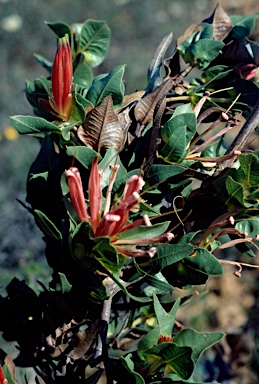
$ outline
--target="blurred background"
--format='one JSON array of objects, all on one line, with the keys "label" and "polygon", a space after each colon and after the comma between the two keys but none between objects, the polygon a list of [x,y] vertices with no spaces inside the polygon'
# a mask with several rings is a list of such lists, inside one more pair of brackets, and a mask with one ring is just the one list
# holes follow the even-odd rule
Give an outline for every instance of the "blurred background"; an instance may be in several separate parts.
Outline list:
[{"label": "blurred background", "polygon": [[[23,114],[31,114],[32,110],[24,95],[24,82],[46,74],[45,70],[36,61],[32,54],[39,53],[52,61],[56,50],[56,40],[52,31],[45,25],[43,21],[61,21],[71,24],[75,22],[83,22],[88,19],[106,20],[112,32],[110,52],[104,63],[95,69],[95,74],[108,72],[117,65],[126,64],[125,84],[127,93],[142,89],[146,86],[147,68],[155,52],[157,46],[164,36],[173,31],[175,41],[193,22],[198,22],[210,16],[218,1],[212,0],[48,0],[0,0],[0,150],[0,205],[1,209],[0,220],[0,287],[0,294],[4,294],[4,288],[13,277],[24,278],[33,288],[37,287],[36,279],[49,281],[51,272],[44,259],[44,242],[29,213],[16,200],[25,201],[26,181],[28,171],[39,150],[39,144],[33,138],[18,136],[12,127],[9,116]],[[181,314],[182,320],[191,322],[198,330],[221,327],[226,331],[236,332],[245,327],[252,318],[258,319],[259,315],[259,292],[257,271],[246,270],[240,281],[233,277],[231,269],[226,269],[226,274],[221,279],[212,279],[207,288],[212,291],[209,301],[205,301],[192,315],[192,319],[186,317],[186,313]],[[219,2],[229,14],[249,14],[259,12],[259,0],[223,0]],[[259,40],[259,21],[252,38]],[[253,383],[246,379],[243,383]],[[229,314],[224,310],[228,306]]]}]

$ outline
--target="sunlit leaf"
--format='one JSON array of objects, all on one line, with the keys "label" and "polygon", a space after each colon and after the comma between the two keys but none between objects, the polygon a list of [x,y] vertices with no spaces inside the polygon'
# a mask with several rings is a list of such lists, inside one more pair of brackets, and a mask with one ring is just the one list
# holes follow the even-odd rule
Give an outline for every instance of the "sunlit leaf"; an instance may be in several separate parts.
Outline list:
[{"label": "sunlit leaf", "polygon": [[230,38],[233,39],[238,39],[242,40],[246,38],[251,32],[254,29],[255,23],[256,18],[259,17],[259,16],[258,12],[257,14],[247,15],[231,15],[230,18],[233,25],[233,28],[230,34]]},{"label": "sunlit leaf", "polygon": [[168,335],[171,336],[175,321],[175,316],[177,311],[180,306],[180,299],[177,299],[170,311],[167,313],[162,306],[156,295],[153,295],[154,301],[154,307],[156,316],[160,327],[160,331],[161,335],[166,336]]},{"label": "sunlit leaf", "polygon": [[152,260],[152,268],[157,271],[159,271],[164,268],[181,260],[190,254],[193,250],[193,246],[192,246],[188,244],[168,244],[161,247],[159,247],[156,254]]},{"label": "sunlit leaf", "polygon": [[45,133],[56,133],[61,134],[61,128],[51,123],[40,117],[28,116],[16,115],[18,116],[12,116],[11,118],[13,125],[17,130],[20,134]]},{"label": "sunlit leaf", "polygon": [[68,156],[71,156],[77,159],[82,165],[88,169],[89,169],[97,153],[90,148],[82,146],[72,146],[67,148],[66,152]]},{"label": "sunlit leaf", "polygon": [[224,333],[220,332],[204,332],[200,333],[192,329],[188,329],[186,328],[177,333],[174,337],[174,341],[177,345],[182,346],[188,346],[192,348],[192,358],[196,364],[202,352],[213,345],[218,342],[224,337]]},{"label": "sunlit leaf", "polygon": [[79,26],[78,23],[75,27],[76,31],[79,32],[76,37],[77,37],[77,53],[84,53],[86,63],[93,67],[99,65],[107,55],[109,49],[110,39],[110,29],[105,21],[101,21],[93,20],[89,19]]},{"label": "sunlit leaf", "polygon": [[185,168],[179,165],[165,165],[154,164],[151,168],[148,175],[148,181],[150,185],[155,185],[153,184],[159,183],[168,179],[171,177],[178,175],[184,172]]},{"label": "sunlit leaf", "polygon": [[185,262],[194,269],[207,274],[209,275],[213,275],[222,274],[223,272],[223,268],[221,264],[214,255],[213,255],[208,251],[205,249],[201,248],[197,248],[195,251],[195,256],[189,256],[185,258]]},{"label": "sunlit leaf", "polygon": [[108,74],[100,79],[95,78],[87,94],[87,98],[93,105],[97,106],[103,101],[105,97],[111,95],[112,97],[114,106],[120,106],[123,101],[124,93],[124,85],[122,80],[124,75],[125,65],[121,65],[116,67]]}]

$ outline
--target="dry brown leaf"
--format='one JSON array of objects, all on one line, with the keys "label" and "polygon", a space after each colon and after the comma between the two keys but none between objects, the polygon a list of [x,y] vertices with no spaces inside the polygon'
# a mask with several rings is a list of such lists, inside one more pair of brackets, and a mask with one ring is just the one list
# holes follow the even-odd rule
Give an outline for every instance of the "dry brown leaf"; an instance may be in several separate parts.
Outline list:
[{"label": "dry brown leaf", "polygon": [[154,114],[154,121],[151,133],[147,159],[144,165],[144,170],[145,176],[149,171],[153,163],[159,143],[159,138],[161,142],[160,134],[161,122],[161,121],[166,105],[166,97],[163,97],[157,104]]},{"label": "dry brown leaf", "polygon": [[172,88],[172,81],[173,80],[169,79],[163,83],[153,92],[145,96],[138,102],[135,108],[134,112],[136,120],[142,124],[143,125],[150,123],[153,119],[153,116],[155,108],[160,99]]},{"label": "dry brown leaf", "polygon": [[125,95],[123,99],[123,104],[122,102],[123,107],[125,107],[132,103],[133,102],[140,99],[145,93],[145,91],[139,91],[135,92],[129,95]]},{"label": "dry brown leaf", "polygon": [[76,359],[82,358],[89,349],[90,348],[97,333],[98,329],[98,325],[99,321],[98,320],[91,324],[87,329],[75,334],[71,340],[70,345],[76,344],[75,347],[72,352],[70,356]]},{"label": "dry brown leaf", "polygon": [[113,103],[111,95],[105,97],[101,104],[96,107],[89,112],[83,124],[78,129],[77,133],[80,140],[86,145],[99,153],[102,150],[107,150],[113,146],[118,151],[124,143],[126,134],[123,134],[123,131],[120,125],[119,126],[118,118],[114,112],[113,107]]},{"label": "dry brown leaf", "polygon": [[223,8],[218,4],[215,9],[212,15],[207,19],[202,22],[207,22],[214,25],[214,31],[213,38],[216,40],[223,40],[228,34],[232,28],[232,23],[230,18]]}]

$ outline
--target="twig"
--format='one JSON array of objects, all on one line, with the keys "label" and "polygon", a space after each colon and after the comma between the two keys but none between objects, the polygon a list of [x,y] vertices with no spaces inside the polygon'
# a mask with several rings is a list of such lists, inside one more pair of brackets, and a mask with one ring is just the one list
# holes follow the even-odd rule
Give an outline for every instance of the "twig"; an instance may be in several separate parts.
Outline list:
[{"label": "twig", "polygon": [[226,152],[225,155],[233,154],[233,157],[225,162],[221,165],[223,169],[229,167],[230,167],[237,157],[234,153],[237,149],[241,151],[245,145],[249,137],[259,123],[259,100],[258,100],[251,113],[245,124],[244,124],[239,133],[234,140]]}]

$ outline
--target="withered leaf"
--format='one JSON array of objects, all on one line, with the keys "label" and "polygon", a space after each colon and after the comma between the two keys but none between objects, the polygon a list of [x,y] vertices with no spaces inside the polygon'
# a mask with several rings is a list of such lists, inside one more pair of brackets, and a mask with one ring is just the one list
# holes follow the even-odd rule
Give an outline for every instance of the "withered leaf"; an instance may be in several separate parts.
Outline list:
[{"label": "withered leaf", "polygon": [[168,48],[172,41],[173,35],[171,32],[170,34],[164,37],[160,43],[155,53],[155,55],[149,66],[148,71],[148,82],[147,93],[154,91],[157,87],[161,85],[162,81],[161,72],[161,68],[163,63],[163,59],[166,52]]},{"label": "withered leaf", "polygon": [[120,126],[121,126],[123,133],[123,137],[126,137],[127,133],[132,122],[132,121],[129,114],[132,107],[128,107],[118,114],[118,121]]},{"label": "withered leaf", "polygon": [[[140,99],[145,93],[145,91],[137,91],[129,95],[125,95],[123,99],[122,108],[123,108],[127,106],[133,102]],[[116,113],[118,109],[116,109],[115,111]]]},{"label": "withered leaf", "polygon": [[83,123],[78,129],[77,133],[80,140],[86,145],[99,153],[102,150],[107,150],[113,146],[116,150],[119,150],[125,141],[126,133],[124,134],[122,129],[118,122],[118,118],[115,113],[113,109],[113,105],[112,96],[108,94],[103,100],[100,105],[91,110],[86,117],[86,119]]},{"label": "withered leaf", "polygon": [[214,27],[214,31],[213,38],[216,40],[223,40],[228,34],[232,28],[232,23],[230,18],[223,8],[218,3],[217,5],[211,16],[203,21],[213,25]]},{"label": "withered leaf", "polygon": [[137,104],[134,111],[135,117],[137,121],[144,125],[149,123],[152,122],[155,108],[158,102],[172,87],[172,81],[173,80],[169,79],[168,80],[164,82],[153,92],[143,97]]},{"label": "withered leaf", "polygon": [[78,359],[84,356],[85,354],[91,346],[98,330],[98,325],[99,321],[97,320],[88,327],[87,329],[80,332],[74,335],[70,342],[71,345],[75,343],[75,347],[72,352],[71,355],[74,359]]},{"label": "withered leaf", "polygon": [[153,163],[155,156],[157,148],[159,144],[160,135],[161,121],[166,105],[166,98],[164,97],[160,99],[160,100],[157,104],[154,114],[154,121],[151,133],[149,146],[147,158],[146,162],[145,162],[143,170],[144,170],[144,174],[147,175]]}]

